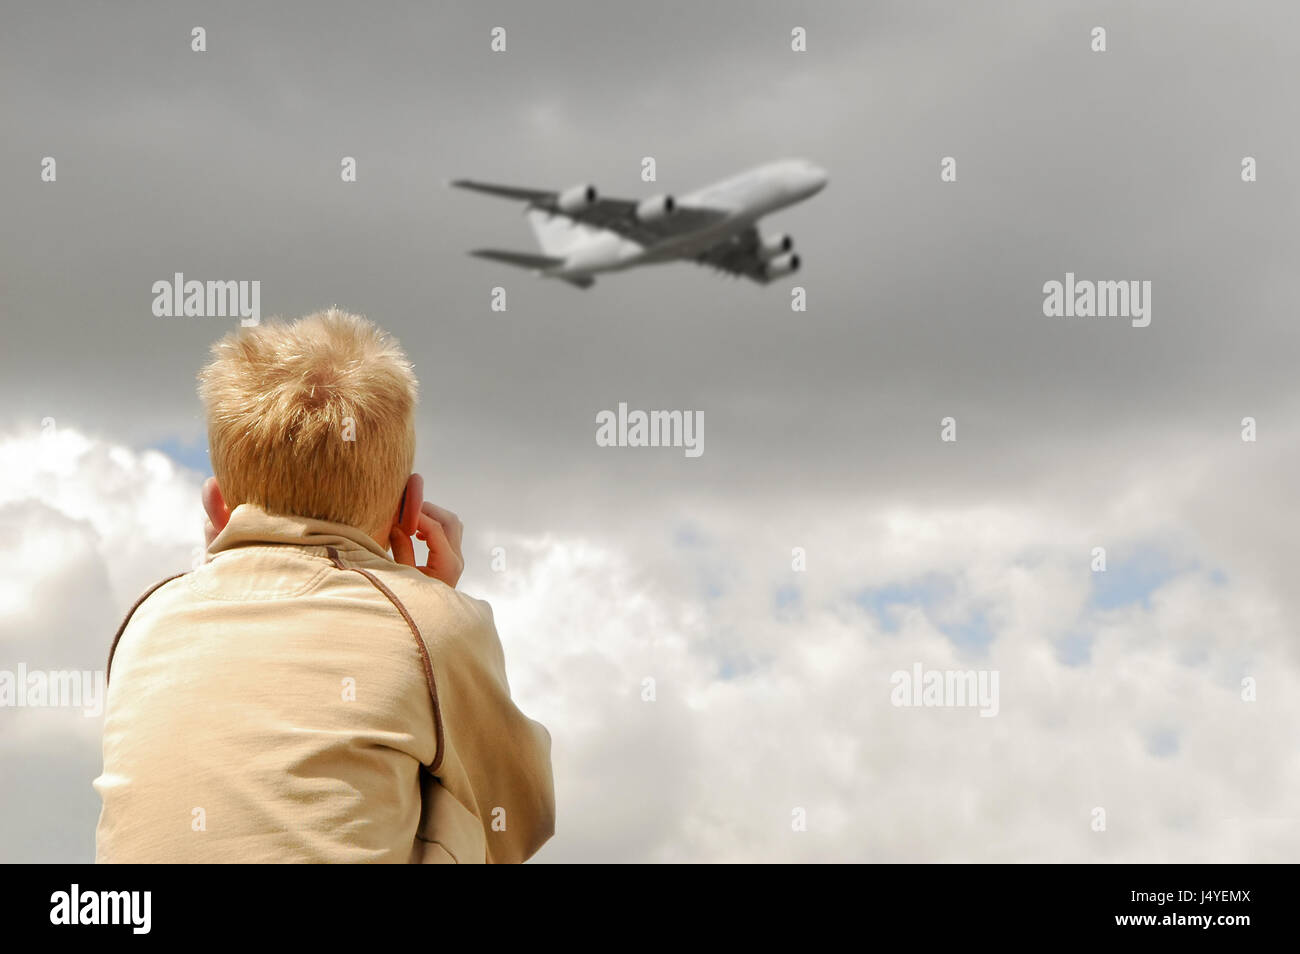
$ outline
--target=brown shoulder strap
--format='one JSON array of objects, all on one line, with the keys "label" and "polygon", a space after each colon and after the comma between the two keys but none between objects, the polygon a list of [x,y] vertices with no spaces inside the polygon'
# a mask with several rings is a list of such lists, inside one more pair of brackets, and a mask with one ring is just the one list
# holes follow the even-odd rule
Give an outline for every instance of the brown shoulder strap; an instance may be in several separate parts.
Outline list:
[{"label": "brown shoulder strap", "polygon": [[111,665],[119,642],[127,625],[135,612],[144,601],[158,589],[164,585],[184,575],[185,571],[168,577],[153,585],[140,596],[130,608],[113,638],[108,655],[105,677],[106,687],[111,675]]},{"label": "brown shoulder strap", "polygon": [[356,572],[368,579],[393,605],[404,619],[413,636],[422,661],[426,681],[432,702],[435,722],[436,744],[436,754],[433,762],[427,769],[432,774],[436,774],[441,765],[444,753],[444,732],[436,684],[429,652],[416,623],[409,612],[392,590],[371,572],[362,568],[344,565],[335,547],[327,547],[330,558],[338,569]]}]

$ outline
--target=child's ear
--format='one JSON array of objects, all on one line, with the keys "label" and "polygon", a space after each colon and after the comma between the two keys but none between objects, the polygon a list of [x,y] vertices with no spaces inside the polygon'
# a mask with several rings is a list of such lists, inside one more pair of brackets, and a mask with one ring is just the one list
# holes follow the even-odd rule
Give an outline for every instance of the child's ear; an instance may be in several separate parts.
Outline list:
[{"label": "child's ear", "polygon": [[230,518],[230,511],[215,477],[208,477],[202,486],[201,495],[202,504],[209,520],[214,528],[218,533],[225,528]]},{"label": "child's ear", "polygon": [[399,510],[398,519],[398,525],[405,536],[414,536],[418,527],[423,501],[423,481],[420,474],[411,474],[408,478]]}]

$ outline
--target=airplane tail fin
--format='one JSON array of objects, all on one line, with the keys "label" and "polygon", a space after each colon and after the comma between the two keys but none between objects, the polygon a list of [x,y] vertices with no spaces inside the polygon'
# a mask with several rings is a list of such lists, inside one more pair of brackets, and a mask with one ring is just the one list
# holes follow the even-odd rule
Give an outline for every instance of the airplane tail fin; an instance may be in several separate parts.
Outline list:
[{"label": "airplane tail fin", "polygon": [[[505,263],[543,273],[550,269],[564,264],[565,259],[556,257],[506,250],[489,249],[479,249],[469,252],[473,256]],[[574,286],[585,290],[591,288],[595,282],[594,278],[587,276],[561,276],[555,276]]]}]

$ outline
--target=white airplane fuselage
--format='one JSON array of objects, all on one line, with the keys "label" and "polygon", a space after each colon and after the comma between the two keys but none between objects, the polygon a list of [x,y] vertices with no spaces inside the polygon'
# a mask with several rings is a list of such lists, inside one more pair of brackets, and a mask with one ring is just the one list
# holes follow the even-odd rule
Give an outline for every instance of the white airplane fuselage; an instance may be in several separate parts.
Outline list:
[{"label": "white airplane fuselage", "polygon": [[545,270],[543,274],[561,278],[584,278],[641,265],[693,258],[729,237],[751,227],[763,216],[805,200],[823,189],[828,181],[827,172],[805,160],[789,159],[764,164],[675,199],[679,210],[700,209],[726,212],[725,216],[697,229],[674,235],[646,245],[608,230],[588,225],[574,225],[580,231],[567,251],[564,264]]}]

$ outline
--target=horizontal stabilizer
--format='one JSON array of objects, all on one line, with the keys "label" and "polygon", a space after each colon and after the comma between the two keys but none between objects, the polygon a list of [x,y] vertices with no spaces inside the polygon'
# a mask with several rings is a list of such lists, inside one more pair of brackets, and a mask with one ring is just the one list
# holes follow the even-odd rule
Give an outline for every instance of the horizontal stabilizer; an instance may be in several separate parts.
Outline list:
[{"label": "horizontal stabilizer", "polygon": [[515,251],[490,249],[480,249],[469,252],[473,256],[502,262],[520,267],[538,270],[544,270],[556,267],[564,264],[565,259],[555,257]]},{"label": "horizontal stabilizer", "polygon": [[448,185],[458,188],[466,189],[509,199],[539,202],[555,197],[554,191],[532,189],[459,179],[450,181]]}]

